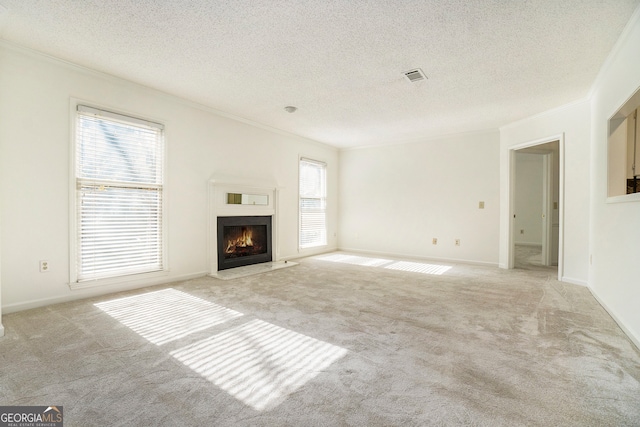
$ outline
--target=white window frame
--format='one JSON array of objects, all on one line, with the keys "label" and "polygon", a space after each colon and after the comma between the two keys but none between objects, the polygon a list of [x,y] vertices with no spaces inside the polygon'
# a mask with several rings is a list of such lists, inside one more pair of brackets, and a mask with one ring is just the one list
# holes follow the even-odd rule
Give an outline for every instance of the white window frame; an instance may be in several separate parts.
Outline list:
[{"label": "white window frame", "polygon": [[[158,277],[169,275],[168,234],[167,196],[166,159],[166,137],[163,124],[156,120],[140,118],[137,114],[122,112],[110,107],[99,106],[94,103],[71,99],[70,106],[71,139],[70,150],[70,189],[69,198],[70,212],[69,216],[70,232],[69,286],[72,290],[132,282],[141,284],[154,283]],[[76,159],[78,122],[78,106],[94,110],[106,118],[113,118],[126,121],[132,124],[157,126],[163,129],[162,140],[162,181],[159,185],[162,191],[161,212],[162,220],[161,227],[162,250],[161,260],[162,265],[160,269],[147,272],[126,273],[106,277],[78,280],[78,262],[79,244],[78,221],[79,212],[77,187],[78,183]]]},{"label": "white window frame", "polygon": [[[303,250],[327,246],[328,242],[327,211],[327,166],[326,162],[303,157],[300,157],[298,164],[299,173],[298,186],[298,216],[299,220],[298,227],[298,244],[299,250]],[[302,244],[303,226],[303,212],[302,203],[303,199],[319,199],[321,208],[315,211],[324,214],[324,230],[321,230],[321,237],[320,241],[309,244]],[[303,162],[306,163],[316,165],[323,169],[323,177],[324,181],[321,186],[321,194],[315,197],[303,197],[302,192],[302,170]],[[307,211],[311,212],[314,210],[309,210]]]}]

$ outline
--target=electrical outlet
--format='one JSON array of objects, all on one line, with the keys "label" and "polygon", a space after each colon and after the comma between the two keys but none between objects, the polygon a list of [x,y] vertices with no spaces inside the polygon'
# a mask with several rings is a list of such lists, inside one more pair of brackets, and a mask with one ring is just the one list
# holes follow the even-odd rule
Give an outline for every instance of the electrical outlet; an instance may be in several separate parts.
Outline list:
[{"label": "electrical outlet", "polygon": [[460,246],[460,239],[455,239],[455,246]]},{"label": "electrical outlet", "polygon": [[39,263],[39,269],[41,273],[48,272],[49,270],[49,262],[46,260],[41,260]]},{"label": "electrical outlet", "polygon": [[432,240],[432,244],[435,245],[437,245],[437,241],[438,239],[434,237]]},{"label": "electrical outlet", "polygon": [[479,204],[479,209],[484,209],[485,207],[485,203],[484,201],[480,201]]}]

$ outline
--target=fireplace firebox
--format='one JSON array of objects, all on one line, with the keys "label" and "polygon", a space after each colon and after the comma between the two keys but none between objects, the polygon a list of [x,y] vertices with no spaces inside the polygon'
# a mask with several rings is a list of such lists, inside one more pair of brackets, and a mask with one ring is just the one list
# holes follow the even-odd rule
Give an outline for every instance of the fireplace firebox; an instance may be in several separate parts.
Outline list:
[{"label": "fireplace firebox", "polygon": [[217,217],[217,226],[218,270],[223,270],[231,268],[272,261],[272,216],[232,216],[230,217]]}]

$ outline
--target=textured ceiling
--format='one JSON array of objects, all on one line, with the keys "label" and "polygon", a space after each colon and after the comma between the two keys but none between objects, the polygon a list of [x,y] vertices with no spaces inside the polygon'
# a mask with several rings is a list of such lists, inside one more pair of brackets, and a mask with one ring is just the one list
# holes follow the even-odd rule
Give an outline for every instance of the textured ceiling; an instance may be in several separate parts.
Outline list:
[{"label": "textured ceiling", "polygon": [[[350,147],[403,141],[494,128],[587,96],[590,86],[640,0],[429,0],[407,1],[303,0],[187,1],[147,0],[0,0],[0,36],[5,40],[149,86],[255,122],[340,147]],[[429,79],[411,84],[401,73],[419,66]],[[299,108],[293,115],[283,111],[288,104]]]}]

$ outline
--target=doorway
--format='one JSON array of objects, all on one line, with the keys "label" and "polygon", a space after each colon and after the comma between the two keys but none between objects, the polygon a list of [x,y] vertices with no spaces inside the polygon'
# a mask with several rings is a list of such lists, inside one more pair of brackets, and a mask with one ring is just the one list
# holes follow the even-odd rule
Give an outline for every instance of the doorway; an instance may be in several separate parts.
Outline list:
[{"label": "doorway", "polygon": [[533,269],[539,267],[550,267],[557,268],[558,260],[559,213],[559,141],[555,141],[531,147],[516,150],[515,157],[514,265],[515,268]]},{"label": "doorway", "polygon": [[539,269],[551,271],[557,270],[558,279],[562,278],[562,227],[563,173],[563,138],[560,136],[516,146],[509,150],[510,167],[509,204],[509,268]]}]

